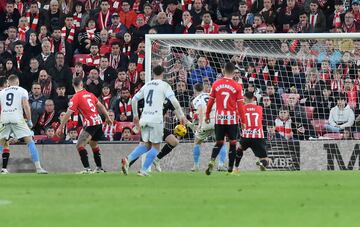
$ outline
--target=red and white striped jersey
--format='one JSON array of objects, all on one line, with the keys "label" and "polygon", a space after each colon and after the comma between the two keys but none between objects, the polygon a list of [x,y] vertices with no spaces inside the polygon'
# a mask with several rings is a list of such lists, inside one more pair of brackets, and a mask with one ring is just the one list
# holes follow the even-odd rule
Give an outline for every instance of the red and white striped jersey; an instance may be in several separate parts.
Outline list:
[{"label": "red and white striped jersey", "polygon": [[286,138],[292,137],[293,132],[292,131],[292,122],[290,118],[287,120],[281,120],[280,118],[276,118],[275,123],[275,128],[276,132],[280,134],[280,135],[285,137]]},{"label": "red and white striped jersey", "polygon": [[214,102],[216,102],[215,124],[224,125],[231,125],[238,124],[238,117],[239,119],[238,110],[242,104],[243,96],[242,85],[238,83],[232,79],[226,78],[225,77],[218,80],[213,83],[211,93],[209,99],[208,105],[207,106],[206,117],[208,120]]},{"label": "red and white striped jersey", "polygon": [[261,106],[254,104],[250,103],[248,104],[244,104],[240,110],[241,121],[242,131],[241,136],[244,138],[264,138],[263,127],[262,123],[263,117],[263,109]]},{"label": "red and white striped jersey", "polygon": [[123,129],[123,128],[120,122],[114,121],[112,125],[109,125],[104,122],[102,127],[104,134],[108,141],[113,141],[114,139],[114,135],[117,133],[121,133]]},{"label": "red and white striped jersey", "polygon": [[96,106],[99,101],[98,100],[93,93],[89,92],[84,89],[75,94],[71,99],[69,103],[69,109],[74,112],[78,110],[84,127],[87,126],[101,125],[102,124],[102,120],[99,114]]}]

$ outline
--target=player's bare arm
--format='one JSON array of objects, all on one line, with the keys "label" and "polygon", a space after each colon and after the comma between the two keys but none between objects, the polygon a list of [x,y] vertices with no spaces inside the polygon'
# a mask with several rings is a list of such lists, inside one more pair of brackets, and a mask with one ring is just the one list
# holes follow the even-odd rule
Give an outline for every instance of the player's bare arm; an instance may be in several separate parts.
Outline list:
[{"label": "player's bare arm", "polygon": [[105,107],[101,102],[97,102],[96,107],[97,105],[97,107],[100,112],[101,113],[105,115],[105,120],[108,125],[111,125],[113,122],[110,118],[108,114],[108,112]]}]

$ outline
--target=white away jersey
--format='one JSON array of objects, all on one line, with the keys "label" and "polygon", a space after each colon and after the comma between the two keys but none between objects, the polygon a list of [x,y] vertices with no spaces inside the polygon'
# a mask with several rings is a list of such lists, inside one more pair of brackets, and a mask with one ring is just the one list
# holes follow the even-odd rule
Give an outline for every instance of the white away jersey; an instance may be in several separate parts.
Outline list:
[{"label": "white away jersey", "polygon": [[141,117],[141,122],[148,123],[163,123],[163,111],[165,99],[175,95],[169,84],[161,80],[152,80],[144,85],[139,92],[135,94],[134,98],[138,100],[144,99],[144,106]]},{"label": "white away jersey", "polygon": [[19,123],[24,120],[23,114],[22,101],[24,99],[28,100],[28,93],[24,88],[17,86],[11,86],[0,91],[1,111],[1,121],[3,124],[8,123]]},{"label": "white away jersey", "polygon": [[[208,124],[205,123],[205,114],[209,97],[210,96],[209,93],[202,93],[197,96],[196,96],[192,102],[195,111],[198,115],[203,114],[204,116],[204,122],[202,122],[203,128],[204,129],[209,129],[214,127],[215,121],[216,106],[214,102],[214,104],[210,113],[210,123]],[[199,108],[201,105],[203,109],[203,113],[201,113],[199,112]]]}]

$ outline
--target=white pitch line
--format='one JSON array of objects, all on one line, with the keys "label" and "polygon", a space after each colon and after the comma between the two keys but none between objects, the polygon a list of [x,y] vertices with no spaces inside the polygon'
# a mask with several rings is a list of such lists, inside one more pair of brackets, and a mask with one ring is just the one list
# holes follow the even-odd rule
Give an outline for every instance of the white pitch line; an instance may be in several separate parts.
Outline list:
[{"label": "white pitch line", "polygon": [[12,201],[6,200],[0,200],[0,206],[4,206],[8,205],[12,203]]}]

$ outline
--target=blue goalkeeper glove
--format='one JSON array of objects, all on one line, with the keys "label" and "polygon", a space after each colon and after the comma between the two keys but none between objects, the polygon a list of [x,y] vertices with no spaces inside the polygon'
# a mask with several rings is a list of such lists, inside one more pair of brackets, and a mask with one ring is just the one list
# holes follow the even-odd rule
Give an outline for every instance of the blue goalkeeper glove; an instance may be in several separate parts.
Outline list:
[{"label": "blue goalkeeper glove", "polygon": [[33,124],[31,120],[27,120],[26,122],[29,128],[31,129],[33,126]]}]

